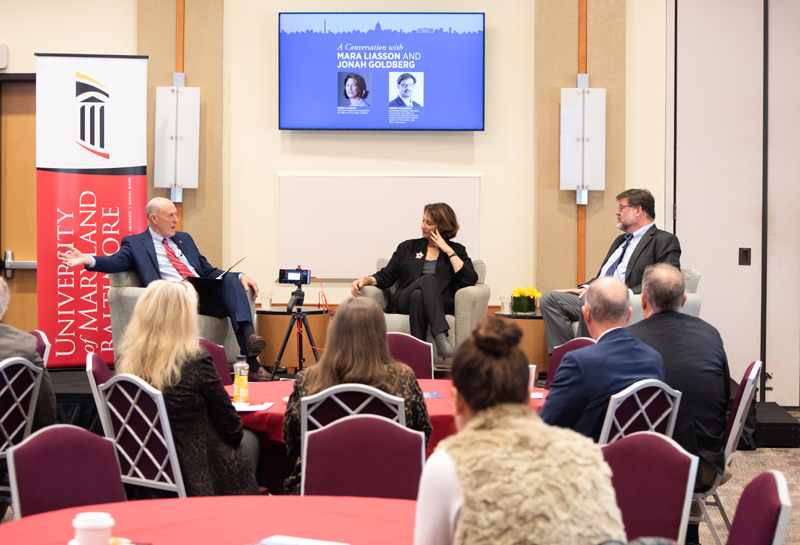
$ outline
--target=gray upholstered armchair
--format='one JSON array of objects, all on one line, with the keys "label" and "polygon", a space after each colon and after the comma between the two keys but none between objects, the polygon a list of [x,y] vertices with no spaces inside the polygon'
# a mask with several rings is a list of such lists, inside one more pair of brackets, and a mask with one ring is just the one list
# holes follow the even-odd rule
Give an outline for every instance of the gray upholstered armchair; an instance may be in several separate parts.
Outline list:
[{"label": "gray upholstered armchair", "polygon": [[[472,263],[478,278],[476,285],[460,289],[455,294],[455,314],[445,316],[450,327],[449,340],[455,347],[469,335],[473,327],[487,317],[490,288],[485,284],[486,264],[481,260],[473,260]],[[396,284],[388,289],[382,290],[374,286],[366,286],[362,288],[362,295],[375,300],[384,310],[397,288]],[[408,315],[396,314],[386,314],[387,330],[410,334]],[[377,261],[376,270],[380,270],[388,264],[389,260],[384,257]],[[434,343],[435,363],[441,364],[443,360],[439,357]],[[434,342],[429,331],[427,342]]]},{"label": "gray upholstered armchair", "polygon": [[[138,276],[134,271],[125,271],[127,272],[109,274],[110,286],[108,297],[110,311],[115,360],[118,356],[118,348],[132,315],[136,302],[144,291]],[[225,347],[227,359],[229,363],[235,362],[240,350],[229,318],[222,319],[208,316],[200,315],[199,320],[200,336]],[[252,315],[255,309],[252,289],[248,289],[248,295]]]},{"label": "gray upholstered armchair", "polygon": [[[680,269],[685,282],[685,294],[688,296],[686,302],[680,312],[694,316],[699,318],[701,306],[701,298],[697,293],[699,282],[701,278],[701,273],[694,269]],[[637,294],[630,297],[630,305],[633,310],[632,315],[627,325],[631,325],[643,320],[643,316],[641,300],[641,294]],[[577,336],[579,321],[571,322],[574,335]]]}]

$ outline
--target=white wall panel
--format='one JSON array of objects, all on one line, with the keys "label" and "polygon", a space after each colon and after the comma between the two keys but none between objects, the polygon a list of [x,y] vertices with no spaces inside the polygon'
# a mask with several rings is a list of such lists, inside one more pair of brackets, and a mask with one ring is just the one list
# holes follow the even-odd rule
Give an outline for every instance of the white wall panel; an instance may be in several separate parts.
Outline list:
[{"label": "white wall panel", "polygon": [[[724,341],[733,377],[739,381],[748,363],[759,358],[760,336],[762,146],[763,2],[751,0],[705,0],[679,3],[677,22],[678,35],[677,76],[677,225],[676,232],[683,249],[681,266],[696,268],[703,274],[699,289],[703,301],[701,317],[719,329]],[[752,266],[738,266],[739,247],[752,248]]]},{"label": "white wall panel", "polygon": [[769,184],[767,304],[767,346],[766,357],[767,369],[775,378],[768,384],[774,388],[766,398],[792,407],[800,404],[800,288],[800,215],[796,212],[800,199],[800,102],[797,91],[800,87],[800,72],[795,68],[800,54],[800,33],[797,28],[800,21],[800,3],[795,0],[769,0],[769,129],[768,174]]}]

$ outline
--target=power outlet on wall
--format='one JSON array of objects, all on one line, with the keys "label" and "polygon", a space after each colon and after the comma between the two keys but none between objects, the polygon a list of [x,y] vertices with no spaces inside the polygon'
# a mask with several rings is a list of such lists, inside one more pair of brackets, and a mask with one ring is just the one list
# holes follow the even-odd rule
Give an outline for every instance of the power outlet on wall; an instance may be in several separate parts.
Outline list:
[{"label": "power outlet on wall", "polygon": [[751,248],[739,248],[739,265],[747,265],[747,266],[751,265]]}]

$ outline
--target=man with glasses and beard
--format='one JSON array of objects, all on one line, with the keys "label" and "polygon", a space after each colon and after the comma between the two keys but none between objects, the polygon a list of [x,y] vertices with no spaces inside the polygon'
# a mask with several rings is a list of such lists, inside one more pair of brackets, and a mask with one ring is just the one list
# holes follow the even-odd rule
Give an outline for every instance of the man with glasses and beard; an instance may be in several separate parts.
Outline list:
[{"label": "man with glasses and beard", "polygon": [[657,228],[655,224],[655,199],[647,189],[629,189],[617,195],[618,206],[616,210],[617,228],[624,232],[613,243],[596,278],[573,289],[558,290],[545,293],[539,303],[545,326],[548,353],[552,354],[554,348],[573,339],[572,322],[580,321],[578,336],[590,337],[588,330],[583,322],[581,310],[585,294],[595,279],[610,276],[621,280],[633,294],[641,294],[644,268],[655,263],[668,263],[679,269],[681,250],[679,242],[675,235]]}]

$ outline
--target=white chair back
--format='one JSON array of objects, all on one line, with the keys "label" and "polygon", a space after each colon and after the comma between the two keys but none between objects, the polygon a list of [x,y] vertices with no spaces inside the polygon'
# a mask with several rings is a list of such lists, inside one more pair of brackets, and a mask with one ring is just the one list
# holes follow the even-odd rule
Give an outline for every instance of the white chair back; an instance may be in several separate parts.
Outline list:
[{"label": "white chair back", "polygon": [[[43,372],[40,368],[23,358],[6,358],[0,364],[0,461],[5,459],[9,448],[22,442],[30,433]],[[0,484],[0,498],[11,501],[11,487]]]},{"label": "white chair back", "polygon": [[343,417],[361,414],[376,414],[397,422],[402,426],[406,425],[404,405],[404,398],[393,396],[373,387],[361,384],[348,383],[334,386],[313,395],[301,398],[301,445],[307,432],[321,428],[330,423]]},{"label": "white chair back", "polygon": [[[745,421],[754,397],[762,367],[762,361],[754,361],[748,366],[738,392],[728,419],[726,430],[727,439],[725,445],[725,467],[730,466],[744,427]],[[717,474],[715,479],[709,489],[694,494],[694,500],[700,508],[702,516],[690,518],[691,523],[705,522],[717,545],[723,545],[706,507],[706,499],[710,496],[714,497],[715,503],[709,505],[717,506],[728,531],[731,527],[731,523],[722,503],[717,490],[721,483],[722,475]]]},{"label": "white chair back", "polygon": [[646,379],[635,383],[616,394],[611,396],[598,443],[602,445],[609,444],[635,432],[650,431],[661,433],[668,437],[672,437],[681,397],[681,392],[674,390],[664,383],[655,379]]},{"label": "white chair back", "polygon": [[182,498],[187,497],[162,393],[151,386],[137,376],[122,373],[116,375],[99,388],[107,417],[108,430],[106,436],[114,441],[123,482],[136,485],[175,492]]}]

